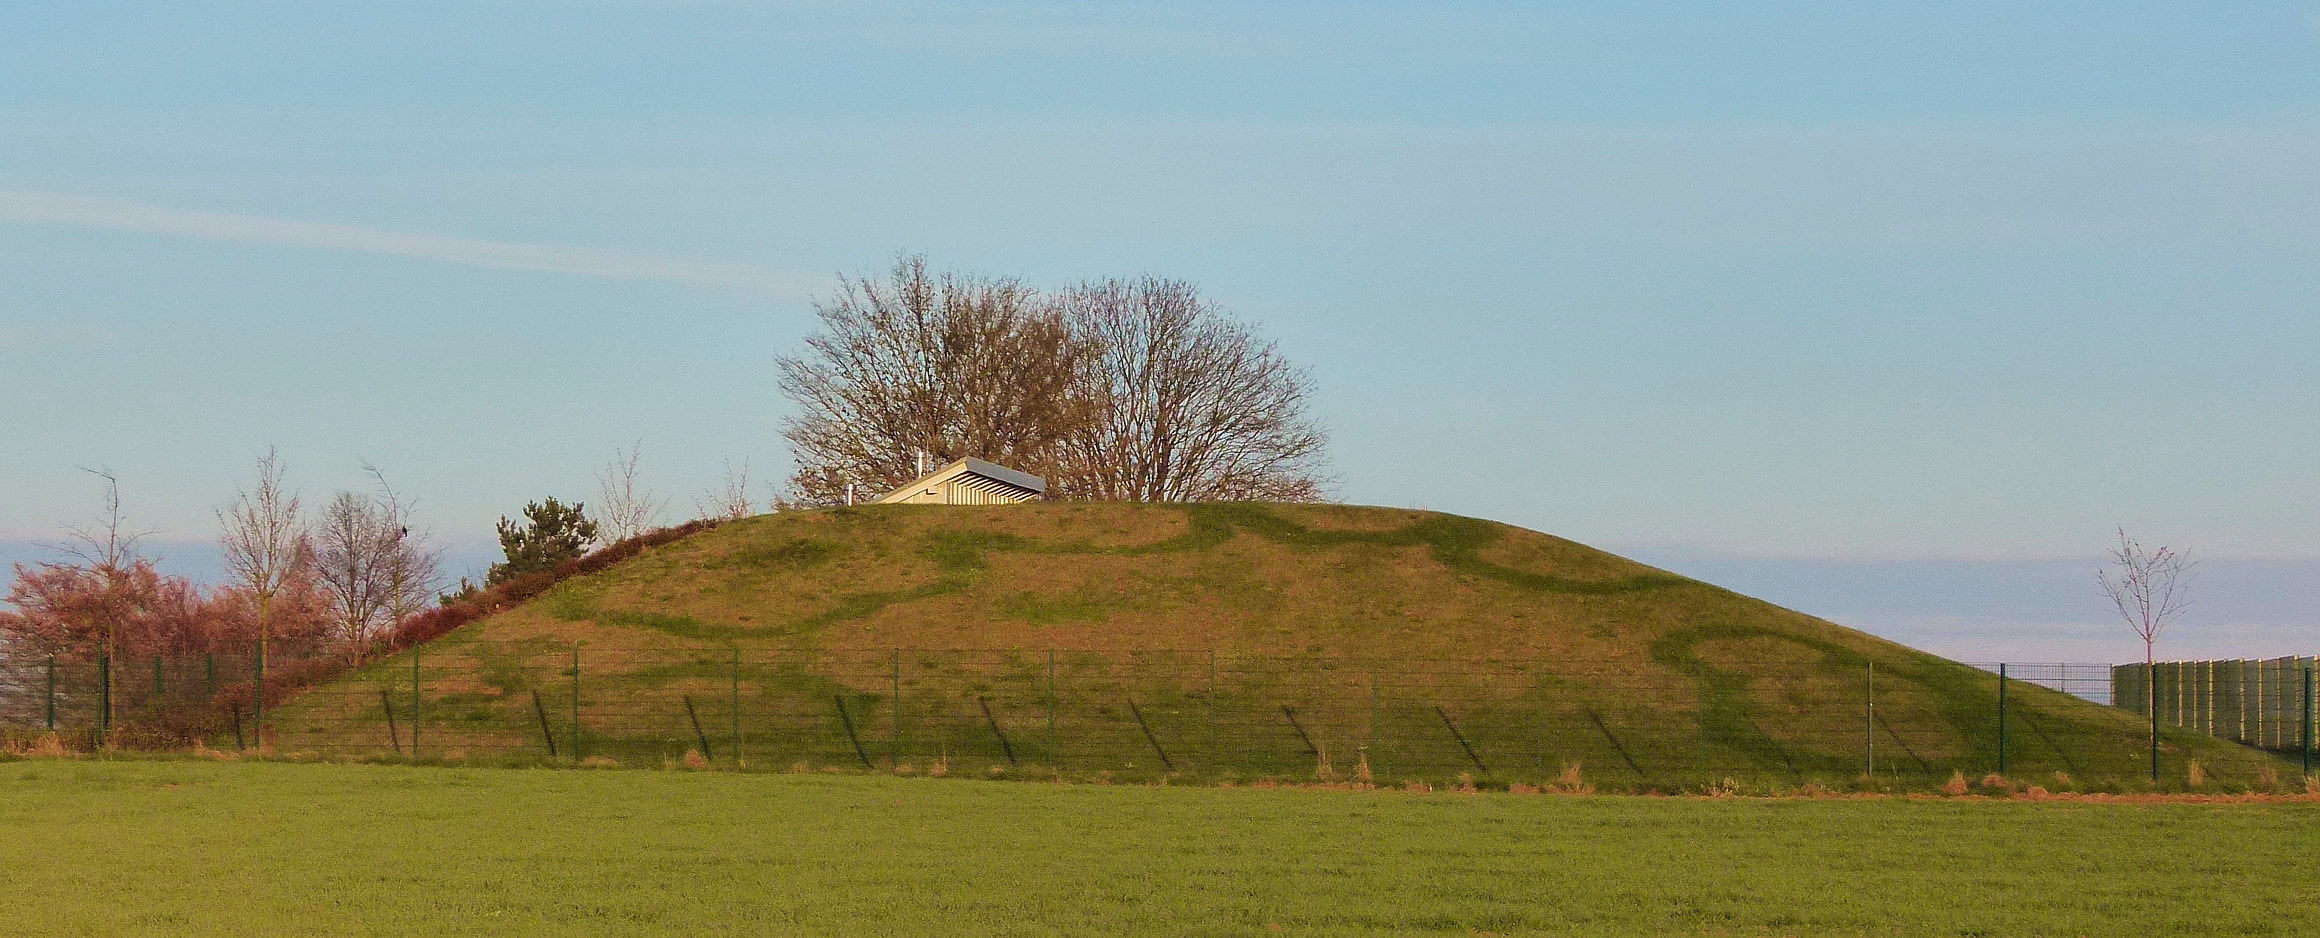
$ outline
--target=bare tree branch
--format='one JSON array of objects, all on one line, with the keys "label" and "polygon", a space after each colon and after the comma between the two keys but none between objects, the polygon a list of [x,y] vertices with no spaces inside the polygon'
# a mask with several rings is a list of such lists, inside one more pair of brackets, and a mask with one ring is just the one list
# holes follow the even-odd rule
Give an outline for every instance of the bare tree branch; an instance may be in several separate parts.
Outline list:
[{"label": "bare tree branch", "polygon": [[1092,352],[1082,373],[1083,397],[1092,403],[1091,418],[1065,439],[1060,486],[1071,498],[1144,501],[1308,501],[1323,498],[1322,463],[1325,439],[1304,411],[1310,394],[1308,376],[1182,282],[1149,278],[1133,282],[1113,280],[1082,284],[1062,298],[1069,320]]},{"label": "bare tree branch", "polygon": [[258,655],[261,667],[266,657],[273,602],[296,571],[309,562],[309,546],[299,525],[299,498],[282,487],[283,467],[276,450],[271,448],[257,460],[258,480],[254,490],[240,492],[235,502],[218,509],[225,566],[231,578],[255,600]]},{"label": "bare tree branch", "polygon": [[824,331],[808,338],[805,353],[778,359],[781,389],[799,408],[783,429],[799,464],[789,486],[797,502],[836,505],[851,482],[870,492],[883,492],[915,478],[916,456],[921,450],[941,462],[972,455],[1040,474],[1051,474],[1050,459],[1060,439],[1077,423],[1080,347],[1064,319],[1020,282],[958,274],[930,275],[923,257],[903,256],[885,277],[846,279],[836,297],[816,306]]},{"label": "bare tree branch", "polygon": [[311,533],[317,570],[330,596],[341,640],[359,645],[367,640],[386,615],[391,587],[390,575],[401,540],[400,526],[387,509],[370,498],[348,491],[339,491],[325,507]]},{"label": "bare tree branch", "polygon": [[414,531],[411,526],[412,505],[404,500],[376,467],[366,464],[364,469],[374,480],[381,493],[379,501],[394,539],[394,549],[389,552],[385,572],[386,615],[390,626],[399,629],[408,617],[429,608],[441,579],[442,551],[431,545],[431,535],[425,531]]},{"label": "bare tree branch", "polygon": [[2108,569],[2098,570],[2098,584],[2115,609],[2146,646],[2146,663],[2155,661],[2155,643],[2163,629],[2190,607],[2189,588],[2196,575],[2196,562],[2164,545],[2151,551],[2130,538],[2122,528],[2118,532],[2119,546],[2109,551],[2112,560]]},{"label": "bare tree branch", "polygon": [[[23,565],[15,566],[16,581],[8,600],[28,614],[50,612],[51,639],[63,639],[70,631],[91,638],[108,672],[117,666],[124,633],[141,624],[152,610],[157,577],[150,561],[140,555],[136,545],[145,533],[126,531],[117,478],[109,468],[83,469],[104,481],[103,503],[94,527],[66,527],[67,541],[55,549],[81,562],[82,570],[67,564],[40,564],[32,577]],[[78,585],[76,600],[41,611],[27,604],[43,582]],[[103,721],[109,726],[113,717],[111,695],[107,695]]]},{"label": "bare tree branch", "polygon": [[102,506],[94,527],[65,527],[66,542],[51,546],[96,571],[116,571],[126,569],[139,557],[138,542],[152,532],[127,532],[120,504],[118,479],[111,469],[82,467],[83,471],[96,476],[105,482]]},{"label": "bare tree branch", "polygon": [[874,494],[913,480],[920,451],[942,461],[974,455],[1047,477],[1051,498],[1155,501],[1236,500],[1315,500],[1324,496],[1324,436],[1307,413],[1311,378],[1184,282],[1151,278],[1089,282],[1051,299],[1013,281],[928,273],[923,258],[905,255],[885,278],[847,280],[836,298],[817,308],[825,331],[808,338],[806,353],[780,359],[782,389],[799,407],[783,431],[799,461],[790,489],[801,504],[837,504],[851,482]]},{"label": "bare tree branch", "polygon": [[755,506],[750,492],[749,463],[745,458],[737,470],[730,458],[724,462],[725,475],[721,487],[709,490],[695,500],[699,518],[715,520],[740,520],[755,514]]},{"label": "bare tree branch", "polygon": [[2157,670],[2155,666],[2155,643],[2161,632],[2189,607],[2188,590],[2196,574],[2196,564],[2164,544],[2155,550],[2147,549],[2129,537],[2122,527],[2118,530],[2119,546],[2109,552],[2112,559],[2108,569],[2098,569],[2098,584],[2119,615],[2146,647],[2144,678],[2145,713],[2150,719],[2150,739],[2153,782],[2159,779],[2161,745],[2157,704]]},{"label": "bare tree branch", "polygon": [[667,500],[658,498],[638,484],[637,473],[641,444],[639,440],[625,451],[617,448],[615,456],[598,474],[599,495],[597,519],[601,529],[600,540],[607,545],[646,533],[658,527],[658,516],[666,508]]}]

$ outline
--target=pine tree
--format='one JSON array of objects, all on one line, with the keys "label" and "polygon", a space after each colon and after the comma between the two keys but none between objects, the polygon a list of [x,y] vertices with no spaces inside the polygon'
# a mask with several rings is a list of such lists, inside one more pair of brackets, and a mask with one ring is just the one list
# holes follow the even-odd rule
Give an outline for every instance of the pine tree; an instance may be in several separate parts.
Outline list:
[{"label": "pine tree", "polygon": [[598,524],[586,517],[581,502],[565,506],[552,496],[543,502],[529,503],[522,512],[529,524],[519,524],[503,516],[498,523],[498,535],[507,560],[492,566],[487,575],[487,585],[497,585],[531,573],[553,569],[563,562],[579,558],[597,537]]}]

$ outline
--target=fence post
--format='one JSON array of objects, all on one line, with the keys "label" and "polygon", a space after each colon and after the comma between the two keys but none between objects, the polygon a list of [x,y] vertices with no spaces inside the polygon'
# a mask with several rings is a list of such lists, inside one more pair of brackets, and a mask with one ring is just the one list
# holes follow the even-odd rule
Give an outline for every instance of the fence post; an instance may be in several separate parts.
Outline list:
[{"label": "fence post", "polygon": [[2247,663],[2244,659],[2231,662],[2232,677],[2231,681],[2235,691],[2237,703],[2236,713],[2233,719],[2235,728],[2235,739],[2244,744],[2250,741],[2252,733],[2250,716],[2252,712]]},{"label": "fence post", "polygon": [[2210,736],[2217,735],[2215,718],[2217,691],[2215,676],[2215,662],[2211,660],[2202,660],[2197,667],[2198,707],[2196,717],[2199,731]]},{"label": "fence post", "polygon": [[1056,681],[1056,657],[1054,649],[1048,651],[1047,672],[1047,694],[1046,705],[1048,748],[1051,773],[1059,771],[1059,757],[1057,749],[1057,727],[1056,712],[1057,704]]},{"label": "fence post", "polygon": [[2309,777],[2313,771],[2314,749],[2314,668],[2308,665],[2303,672],[2302,741],[2303,771]]},{"label": "fence post", "polygon": [[2008,769],[2007,704],[2007,667],[2005,663],[2000,663],[1998,673],[1998,774],[2002,777],[2006,776]]},{"label": "fence post", "polygon": [[55,657],[52,653],[47,659],[46,676],[47,680],[46,699],[46,727],[48,731],[54,732],[56,728],[56,715],[55,696],[56,678]]},{"label": "fence post", "polygon": [[256,645],[257,650],[254,656],[253,685],[253,729],[257,736],[261,752],[265,749],[264,724],[264,690],[265,668],[264,644],[262,637]]},{"label": "fence post", "polygon": [[416,760],[420,754],[420,735],[423,722],[421,672],[421,655],[420,648],[414,644],[412,651],[412,677],[411,692],[412,696],[411,713],[411,757]]},{"label": "fence post", "polygon": [[1379,730],[1380,688],[1378,673],[1373,662],[1369,675],[1369,728],[1366,748],[1372,763],[1373,776],[1376,768],[1376,761],[1381,753],[1379,745],[1381,737]]},{"label": "fence post", "polygon": [[2192,728],[2190,720],[2190,701],[2195,692],[2189,663],[2184,662],[2172,662],[2165,665],[2167,677],[2163,687],[2169,692],[2164,710],[2163,725],[2184,729]]},{"label": "fence post", "polygon": [[1540,767],[1543,778],[1552,778],[1554,773],[1552,762],[1552,731],[1549,694],[1545,671],[1534,661],[1534,678],[1537,684],[1540,722],[1539,753]]},{"label": "fence post", "polygon": [[580,646],[576,643],[572,650],[571,685],[571,747],[572,757],[576,766],[582,759],[582,740],[580,716]]},{"label": "fence post", "polygon": [[1865,777],[1873,782],[1874,773],[1874,662],[1869,660],[1866,664],[1865,676],[1864,737]]},{"label": "fence post", "polygon": [[2151,781],[2156,785],[2161,779],[2160,724],[2157,689],[2157,665],[2146,663],[2147,679],[2146,692],[2150,723],[2150,747]]},{"label": "fence post", "polygon": [[900,746],[900,730],[902,706],[901,687],[901,655],[898,649],[893,652],[892,661],[892,704],[888,760],[890,769],[899,766]]},{"label": "fence post", "polygon": [[1173,773],[1175,768],[1134,701],[1131,694],[1126,698],[1130,710],[1139,727],[1161,762],[1165,772]]},{"label": "fence post", "polygon": [[156,654],[153,659],[154,672],[154,697],[159,698],[165,695],[164,682],[164,665],[162,656]]},{"label": "fence post", "polygon": [[739,686],[741,663],[741,654],[737,646],[733,649],[732,670],[732,743],[736,768],[746,768],[741,745],[741,700]]},{"label": "fence post", "polygon": [[99,749],[103,749],[106,734],[110,727],[112,713],[110,657],[100,653],[97,660],[99,673],[99,713],[97,743]]},{"label": "fence post", "polygon": [[1213,774],[1216,770],[1216,750],[1215,705],[1217,689],[1217,655],[1213,648],[1208,651],[1208,670],[1207,693],[1205,698],[1206,750],[1204,761],[1206,769]]},{"label": "fence post", "polygon": [[545,712],[544,703],[538,689],[531,690],[531,696],[535,705],[535,712],[551,762],[558,757],[557,746],[554,740],[552,728]]},{"label": "fence post", "polygon": [[205,655],[204,683],[206,696],[214,696],[216,691],[215,658],[214,652]]},{"label": "fence post", "polygon": [[390,745],[398,756],[404,754],[399,729],[392,707],[391,692],[388,688],[381,687],[379,693],[382,705],[382,710],[389,729]]}]

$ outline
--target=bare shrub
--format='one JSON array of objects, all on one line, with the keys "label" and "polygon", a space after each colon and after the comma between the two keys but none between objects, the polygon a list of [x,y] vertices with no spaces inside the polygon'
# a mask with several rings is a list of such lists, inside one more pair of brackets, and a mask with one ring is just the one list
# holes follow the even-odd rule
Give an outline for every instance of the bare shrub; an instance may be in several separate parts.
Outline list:
[{"label": "bare shrub", "polygon": [[740,520],[755,514],[755,510],[749,475],[750,469],[746,459],[736,468],[729,458],[724,464],[724,477],[720,487],[709,490],[695,500],[699,518],[717,520]]},{"label": "bare shrub", "polygon": [[658,518],[668,503],[640,485],[637,476],[641,445],[641,439],[627,449],[616,448],[615,457],[596,473],[599,492],[596,520],[600,527],[600,543],[611,544],[644,534],[658,526]]}]

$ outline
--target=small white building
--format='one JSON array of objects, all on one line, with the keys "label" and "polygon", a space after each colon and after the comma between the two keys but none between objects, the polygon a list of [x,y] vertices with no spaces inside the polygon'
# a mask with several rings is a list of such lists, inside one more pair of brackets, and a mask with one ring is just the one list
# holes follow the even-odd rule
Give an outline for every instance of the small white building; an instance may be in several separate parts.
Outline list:
[{"label": "small white building", "polygon": [[1043,478],[968,456],[952,462],[876,499],[872,504],[917,504],[984,505],[1011,504],[1040,499],[1047,485]]}]

